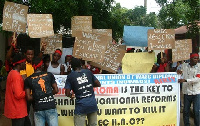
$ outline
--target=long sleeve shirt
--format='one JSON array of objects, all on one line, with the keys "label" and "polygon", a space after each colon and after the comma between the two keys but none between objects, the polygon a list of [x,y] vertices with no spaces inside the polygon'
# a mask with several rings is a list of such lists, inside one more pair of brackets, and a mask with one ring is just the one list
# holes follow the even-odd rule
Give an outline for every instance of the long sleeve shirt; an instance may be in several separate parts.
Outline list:
[{"label": "long sleeve shirt", "polygon": [[196,74],[200,74],[200,64],[198,63],[195,65],[191,67],[189,64],[190,63],[183,63],[182,66],[181,71],[182,69],[183,73],[182,78],[187,80],[187,82],[183,82],[183,94],[192,95],[200,94],[200,78],[196,76],[198,75]]}]

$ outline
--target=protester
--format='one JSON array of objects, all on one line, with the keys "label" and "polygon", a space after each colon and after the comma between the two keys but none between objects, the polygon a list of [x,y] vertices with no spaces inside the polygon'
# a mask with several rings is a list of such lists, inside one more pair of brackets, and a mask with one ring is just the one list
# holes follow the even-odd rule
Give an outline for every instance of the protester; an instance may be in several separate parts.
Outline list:
[{"label": "protester", "polygon": [[[26,50],[24,54],[25,54],[26,60],[26,67],[25,69],[20,71],[20,75],[22,76],[24,80],[28,77],[34,73],[34,69],[32,65],[32,63],[34,56],[34,50],[33,48],[29,46],[30,47],[26,47]],[[30,125],[34,126],[33,112],[31,104],[32,104],[32,103],[28,101],[27,104],[27,109],[29,116],[27,116],[25,121],[27,125],[32,126]],[[41,51],[38,56],[38,57],[42,57],[42,55],[46,45],[44,44],[43,43],[41,50]]]},{"label": "protester", "polygon": [[44,68],[43,66],[43,71],[47,72],[48,65],[50,61],[50,55],[48,54],[44,54],[43,60]]},{"label": "protester", "polygon": [[18,54],[14,56],[12,62],[13,60],[13,70],[10,71],[7,78],[6,89],[5,100],[4,115],[8,118],[12,119],[12,126],[24,126],[25,124],[25,118],[27,115],[27,105],[25,95],[24,85],[24,81],[21,75],[20,74],[20,70],[26,69],[25,68],[25,61],[26,59],[21,56],[23,55]]},{"label": "protester", "polygon": [[[55,102],[55,100],[53,96],[54,94],[58,93],[58,88],[53,74],[49,72],[46,72],[42,71],[43,61],[40,59],[42,58],[36,58],[34,61],[33,66],[35,70],[35,71],[32,75],[25,79],[25,88],[27,100],[31,101],[32,99],[33,101],[34,117],[35,125],[38,126],[44,126],[45,124],[45,120],[48,124],[48,126],[58,126],[58,117]],[[32,89],[32,93],[31,95],[31,91]]]},{"label": "protester", "polygon": [[157,56],[157,63],[153,65],[151,72],[150,70],[151,73],[156,72],[169,72],[169,66],[166,55],[164,54],[166,53],[159,53]]},{"label": "protester", "polygon": [[190,126],[190,119],[189,121],[190,113],[190,109],[192,102],[193,104],[194,118],[194,122],[195,126],[199,126],[200,124],[200,115],[199,117],[200,111],[200,64],[198,63],[199,57],[200,56],[196,53],[192,53],[191,55],[190,53],[190,62],[188,63],[183,63],[182,66],[181,70],[178,70],[177,72],[178,74],[182,74],[182,79],[179,79],[178,82],[183,84],[182,90],[184,95],[184,104],[183,113],[184,125],[186,126]]},{"label": "protester", "polygon": [[65,58],[65,63],[63,64],[65,68],[64,74],[67,75],[70,73],[71,73],[72,67],[71,69],[71,65],[72,55],[66,55]]},{"label": "protester", "polygon": [[17,35],[15,31],[12,36],[12,39],[11,46],[8,47],[7,50],[5,64],[6,70],[8,74],[12,69],[12,59],[15,54],[21,53],[21,49],[18,45],[17,47]]},{"label": "protester", "polygon": [[50,72],[55,75],[64,75],[64,70],[65,70],[64,66],[60,63],[58,63],[58,60],[61,58],[62,52],[60,49],[56,49],[53,55],[53,57],[52,61],[51,61],[48,63],[46,63],[47,67],[48,65],[47,72]]},{"label": "protester", "polygon": [[88,125],[91,126],[96,126],[97,124],[97,110],[98,110],[94,92],[93,89],[93,87],[100,87],[101,85],[98,79],[94,76],[90,70],[81,68],[81,62],[79,59],[73,58],[71,62],[72,67],[74,71],[69,74],[66,81],[65,88],[66,89],[65,92],[66,96],[73,98],[73,96],[70,92],[71,90],[75,93],[76,101],[75,99],[76,105],[75,103],[74,120],[74,125],[77,126],[84,126],[85,124],[85,119],[87,115],[88,121]]}]

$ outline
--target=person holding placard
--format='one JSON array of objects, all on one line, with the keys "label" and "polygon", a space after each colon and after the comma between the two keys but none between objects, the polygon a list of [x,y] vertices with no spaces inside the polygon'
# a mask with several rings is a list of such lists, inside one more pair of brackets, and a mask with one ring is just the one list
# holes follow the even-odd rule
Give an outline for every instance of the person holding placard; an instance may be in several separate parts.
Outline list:
[{"label": "person holding placard", "polygon": [[48,65],[47,72],[50,72],[55,75],[64,75],[64,70],[65,70],[64,66],[60,63],[58,63],[58,60],[61,58],[62,52],[60,49],[56,49],[54,53],[53,52],[53,57],[52,61],[51,61],[48,63],[46,63],[47,67]]},{"label": "person holding placard", "polygon": [[158,54],[157,57],[157,63],[153,65],[151,72],[151,73],[156,72],[169,72],[169,65],[167,60],[167,56],[166,58],[165,53],[162,53],[162,52]]},{"label": "person holding placard", "polygon": [[100,87],[101,85],[98,79],[94,76],[90,70],[81,68],[81,62],[79,59],[75,58],[73,58],[71,62],[72,67],[74,71],[70,73],[67,77],[67,79],[65,85],[65,95],[69,97],[74,98],[74,96],[72,93],[71,95],[71,90],[74,92],[76,98],[75,102],[76,102],[75,106],[74,117],[74,125],[77,126],[85,126],[85,119],[87,115],[88,121],[88,125],[91,126],[97,126],[97,110],[98,110],[94,92],[93,87]]},{"label": "person holding placard", "polygon": [[26,59],[21,56],[23,55],[17,54],[13,57],[12,63],[13,61],[13,70],[10,71],[7,78],[6,89],[5,99],[4,114],[6,117],[12,119],[12,126],[25,126],[25,118],[27,115],[27,104],[25,96],[24,83],[24,81],[21,75],[20,74],[20,70],[26,69],[25,68],[25,63]]},{"label": "person holding placard", "polygon": [[184,98],[184,104],[183,113],[184,125],[186,126],[190,126],[190,120],[189,122],[190,113],[190,109],[192,102],[193,104],[194,118],[194,122],[195,126],[200,126],[200,64],[198,63],[199,57],[200,56],[196,53],[192,53],[191,55],[190,53],[190,62],[188,63],[183,63],[182,66],[181,70],[177,70],[177,73],[182,75],[181,79],[178,80],[179,83],[183,83],[182,92],[183,90]]}]

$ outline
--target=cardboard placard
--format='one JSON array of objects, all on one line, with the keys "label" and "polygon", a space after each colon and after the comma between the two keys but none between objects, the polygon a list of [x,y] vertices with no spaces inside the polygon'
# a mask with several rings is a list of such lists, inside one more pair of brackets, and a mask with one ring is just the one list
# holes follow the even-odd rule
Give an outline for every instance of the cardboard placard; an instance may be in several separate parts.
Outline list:
[{"label": "cardboard placard", "polygon": [[50,14],[28,14],[27,17],[28,28],[29,36],[32,38],[39,38],[51,36],[54,36],[53,24],[52,15]]},{"label": "cardboard placard", "polygon": [[110,36],[110,40],[109,40],[111,44],[112,42],[112,29],[92,29],[92,33],[94,33],[108,36],[109,38]]},{"label": "cardboard placard", "polygon": [[41,38],[40,45],[40,47],[42,47],[42,43],[46,43],[46,48],[44,52],[44,54],[53,54],[56,49],[61,49],[62,51],[62,35],[54,34],[56,35],[52,36]]},{"label": "cardboard placard", "polygon": [[73,56],[77,58],[82,58],[84,60],[96,62],[103,62],[104,56],[106,49],[106,47],[109,42],[109,37],[103,35],[92,33],[81,31],[77,31],[76,34],[77,36],[75,40],[73,52]]},{"label": "cardboard placard", "polygon": [[5,1],[3,13],[3,30],[17,32],[21,32],[25,33],[26,31],[27,18],[28,6],[23,5]]},{"label": "cardboard placard", "polygon": [[174,62],[184,60],[188,60],[190,57],[190,53],[192,53],[192,40],[190,39],[186,39],[182,40],[179,40],[175,41],[175,49],[172,49],[172,61]]},{"label": "cardboard placard", "polygon": [[159,50],[170,49],[174,49],[175,47],[175,30],[173,29],[149,29],[148,32],[148,49],[151,50]]},{"label": "cardboard placard", "polygon": [[72,37],[76,37],[76,31],[83,31],[92,33],[92,16],[73,16],[71,19],[71,23]]},{"label": "cardboard placard", "polygon": [[107,47],[105,54],[105,55],[104,59],[102,63],[95,63],[91,62],[90,64],[94,66],[98,67],[104,70],[114,73],[116,73],[120,64],[121,64],[122,59],[126,52],[126,50],[121,49],[119,46],[119,45],[108,44]]}]

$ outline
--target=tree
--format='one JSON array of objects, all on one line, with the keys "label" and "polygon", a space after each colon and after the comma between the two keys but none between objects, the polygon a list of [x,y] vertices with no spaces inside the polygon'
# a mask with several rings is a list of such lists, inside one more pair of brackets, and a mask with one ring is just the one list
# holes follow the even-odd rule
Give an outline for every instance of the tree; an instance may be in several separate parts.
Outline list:
[{"label": "tree", "polygon": [[187,34],[191,37],[195,37],[193,35],[199,34],[199,28],[196,21],[199,21],[199,16],[200,16],[199,12],[200,8],[200,1],[198,0],[174,0],[171,2],[166,1],[168,0],[156,0],[157,3],[162,7],[158,15],[159,19],[161,23],[161,27],[164,28],[175,28],[179,27],[183,25],[187,25],[189,30]]},{"label": "tree", "polygon": [[[113,0],[103,0],[105,1],[99,0],[29,0],[28,2],[24,1],[14,0],[9,0],[10,2],[14,2],[20,4],[24,4],[28,6],[29,6],[29,13],[44,14],[52,14],[53,18],[54,30],[57,31],[60,27],[60,25],[62,25],[66,28],[70,28],[71,26],[71,17],[76,16],[93,16],[93,27],[96,28],[109,28],[110,18],[110,13],[109,11],[111,7]],[[4,4],[1,4],[0,21],[0,23],[2,23],[3,13],[3,8]],[[0,3],[5,3],[5,0],[0,0],[2,2]]]}]

